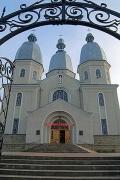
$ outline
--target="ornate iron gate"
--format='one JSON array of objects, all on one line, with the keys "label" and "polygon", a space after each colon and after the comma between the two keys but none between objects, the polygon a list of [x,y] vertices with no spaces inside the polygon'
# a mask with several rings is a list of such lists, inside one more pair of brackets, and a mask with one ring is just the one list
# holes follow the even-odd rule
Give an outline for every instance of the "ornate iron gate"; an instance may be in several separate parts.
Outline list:
[{"label": "ornate iron gate", "polygon": [[13,78],[13,74],[14,66],[12,62],[8,59],[6,58],[0,57],[0,155],[1,153],[2,145],[3,141],[3,137],[5,129],[7,115],[9,102],[11,89],[11,86]]},{"label": "ornate iron gate", "polygon": [[7,41],[9,39],[20,33],[32,28],[48,25],[60,25],[64,24],[73,25],[79,25],[91,27],[107,33],[113,36],[118,39],[120,39],[120,34],[119,30],[120,24],[120,13],[114,11],[110,9],[108,9],[106,4],[102,3],[99,5],[91,1],[87,0],[40,0],[36,2],[29,6],[25,4],[20,5],[20,9],[17,11],[10,14],[6,15],[6,8],[4,8],[1,14],[0,23],[0,29],[1,35],[3,32],[3,35],[0,40],[0,45]]}]

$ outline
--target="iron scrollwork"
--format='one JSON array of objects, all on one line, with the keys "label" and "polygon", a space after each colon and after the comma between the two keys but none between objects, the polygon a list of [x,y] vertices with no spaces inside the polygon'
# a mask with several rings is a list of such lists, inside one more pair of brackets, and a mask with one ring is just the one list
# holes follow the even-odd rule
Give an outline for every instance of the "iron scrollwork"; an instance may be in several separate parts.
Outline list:
[{"label": "iron scrollwork", "polygon": [[7,115],[9,100],[10,96],[11,86],[13,79],[13,74],[14,66],[12,62],[8,59],[6,58],[0,57],[0,133],[1,135],[4,131]]},{"label": "iron scrollwork", "polygon": [[102,3],[99,5],[91,1],[87,0],[53,0],[45,1],[41,0],[36,2],[29,6],[25,4],[20,5],[20,9],[18,11],[11,13],[13,14],[4,15],[6,14],[6,10],[4,7],[1,14],[0,23],[0,32],[6,32],[6,35],[1,38],[0,43],[1,44],[2,44],[9,39],[18,34],[29,29],[34,28],[40,26],[51,24],[67,24],[80,25],[92,27],[98,29],[107,33],[119,39],[120,39],[120,34],[119,30],[120,22],[120,13],[116,12],[112,10],[108,9],[106,4]]},{"label": "iron scrollwork", "polygon": [[6,58],[0,57],[0,123],[1,121],[4,125],[5,121],[5,118],[6,120],[8,106],[10,94],[12,81],[13,79],[13,74],[14,66],[12,62],[8,59]]}]

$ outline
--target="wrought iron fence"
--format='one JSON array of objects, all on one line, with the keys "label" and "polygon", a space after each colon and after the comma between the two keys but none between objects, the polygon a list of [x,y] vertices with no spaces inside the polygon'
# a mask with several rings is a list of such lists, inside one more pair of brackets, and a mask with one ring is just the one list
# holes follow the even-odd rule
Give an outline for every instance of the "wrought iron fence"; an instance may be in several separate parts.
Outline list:
[{"label": "wrought iron fence", "polygon": [[3,138],[5,129],[6,122],[8,109],[9,101],[10,97],[11,87],[13,79],[14,64],[8,59],[4,57],[0,57],[0,156],[1,154],[2,146],[3,142]]}]

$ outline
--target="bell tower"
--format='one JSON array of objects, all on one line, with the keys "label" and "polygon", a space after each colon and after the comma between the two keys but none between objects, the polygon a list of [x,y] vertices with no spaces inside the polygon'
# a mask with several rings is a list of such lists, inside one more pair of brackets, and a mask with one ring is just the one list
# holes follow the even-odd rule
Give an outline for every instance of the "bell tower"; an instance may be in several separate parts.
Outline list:
[{"label": "bell tower", "polygon": [[24,42],[21,47],[17,51],[14,63],[16,68],[15,67],[14,78],[14,83],[21,84],[37,83],[36,82],[36,81],[41,79],[43,71],[44,71],[42,63],[42,57],[40,48],[38,44],[36,43],[37,39],[35,35],[34,34],[30,34],[28,37],[28,41]]},{"label": "bell tower", "polygon": [[80,63],[79,63],[77,71],[79,75],[80,81],[81,83],[92,84],[111,84],[110,75],[109,73],[110,65],[107,61],[107,59],[104,50],[95,42],[94,41],[94,36],[90,33],[88,34],[87,35],[86,40],[87,42],[82,48],[80,56]]}]

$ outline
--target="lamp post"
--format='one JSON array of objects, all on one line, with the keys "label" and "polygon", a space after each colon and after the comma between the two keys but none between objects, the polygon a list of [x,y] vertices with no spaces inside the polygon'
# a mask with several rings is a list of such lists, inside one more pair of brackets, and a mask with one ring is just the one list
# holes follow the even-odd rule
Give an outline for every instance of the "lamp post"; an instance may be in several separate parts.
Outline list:
[{"label": "lamp post", "polygon": [[2,152],[3,140],[5,131],[5,127],[7,118],[8,108],[10,96],[11,88],[12,83],[13,79],[14,64],[8,59],[4,57],[0,57],[0,158],[2,154]]}]

